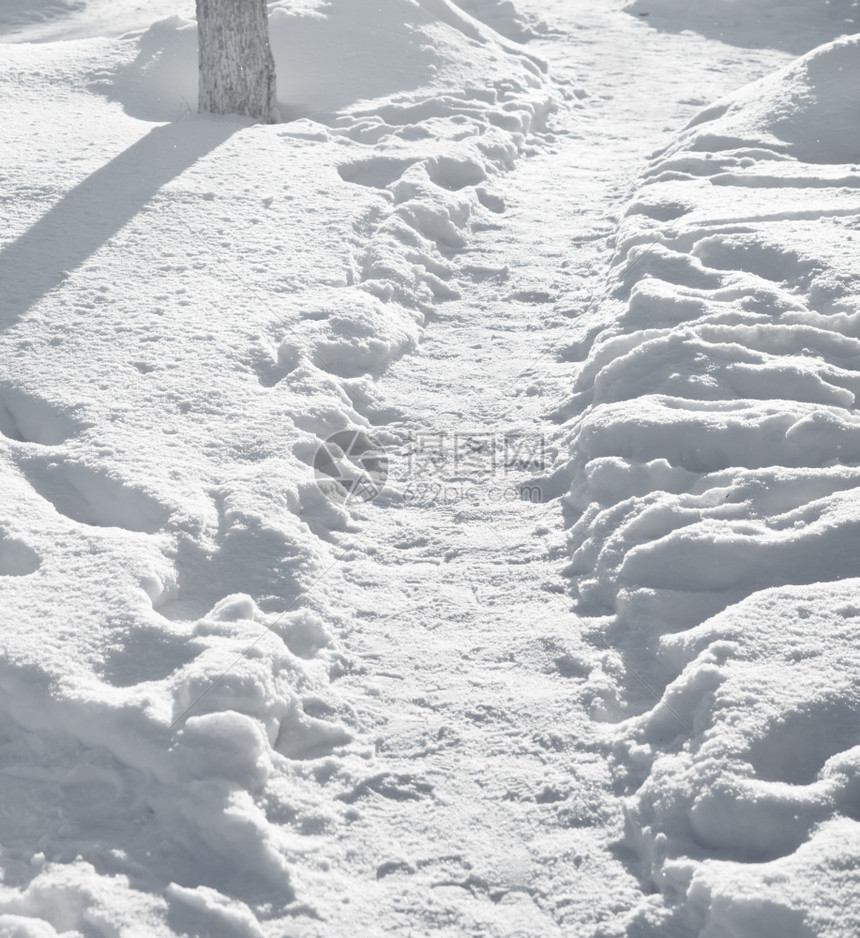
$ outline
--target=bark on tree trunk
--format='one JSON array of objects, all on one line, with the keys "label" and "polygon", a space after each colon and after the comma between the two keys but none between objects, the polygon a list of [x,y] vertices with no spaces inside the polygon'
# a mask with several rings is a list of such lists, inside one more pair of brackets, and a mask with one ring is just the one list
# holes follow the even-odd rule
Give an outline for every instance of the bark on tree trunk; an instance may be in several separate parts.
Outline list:
[{"label": "bark on tree trunk", "polygon": [[266,0],[196,0],[198,28],[199,93],[198,110],[202,113],[245,115],[268,122],[277,122],[275,65],[269,44]]}]

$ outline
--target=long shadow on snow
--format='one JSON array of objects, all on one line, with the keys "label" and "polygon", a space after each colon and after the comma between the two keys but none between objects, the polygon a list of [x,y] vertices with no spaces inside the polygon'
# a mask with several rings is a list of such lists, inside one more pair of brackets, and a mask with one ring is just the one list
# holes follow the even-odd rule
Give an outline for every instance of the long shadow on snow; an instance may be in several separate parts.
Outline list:
[{"label": "long shadow on snow", "polygon": [[135,216],[164,186],[223,143],[245,124],[234,121],[202,120],[169,124],[157,127],[78,185],[29,229],[0,253],[0,329],[12,326],[38,301],[61,283],[69,273],[80,266]]}]

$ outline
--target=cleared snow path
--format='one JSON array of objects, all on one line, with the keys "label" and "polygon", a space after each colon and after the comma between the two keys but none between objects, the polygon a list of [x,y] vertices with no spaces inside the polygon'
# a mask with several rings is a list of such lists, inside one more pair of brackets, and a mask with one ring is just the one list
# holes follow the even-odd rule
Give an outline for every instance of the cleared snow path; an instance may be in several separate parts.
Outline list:
[{"label": "cleared snow path", "polygon": [[[376,386],[376,404],[363,410],[391,455],[389,483],[405,500],[382,498],[355,511],[355,528],[339,540],[344,605],[357,609],[355,629],[343,642],[354,667],[330,689],[360,747],[306,773],[355,809],[334,833],[318,837],[319,872],[303,890],[326,923],[310,933],[330,934],[587,935],[636,902],[640,887],[614,849],[623,821],[609,770],[602,726],[591,719],[594,690],[585,680],[601,648],[571,612],[564,579],[565,523],[557,498],[563,485],[550,473],[560,434],[557,408],[570,396],[570,359],[591,329],[610,254],[610,241],[634,176],[667,130],[676,130],[702,104],[785,61],[782,55],[729,49],[696,37],[661,35],[599,2],[536,7],[554,30],[528,47],[551,61],[553,77],[585,102],[555,116],[556,141],[520,163],[503,182],[507,211],[454,256],[461,299],[438,304],[418,352],[397,362]],[[545,460],[547,472],[505,466],[506,457]],[[298,883],[308,877],[307,867],[295,870]]]}]

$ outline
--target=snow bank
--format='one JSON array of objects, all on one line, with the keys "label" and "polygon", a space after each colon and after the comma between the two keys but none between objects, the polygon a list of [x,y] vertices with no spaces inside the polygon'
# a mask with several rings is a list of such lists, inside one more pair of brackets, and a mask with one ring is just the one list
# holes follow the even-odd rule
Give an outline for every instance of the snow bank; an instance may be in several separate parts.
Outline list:
[{"label": "snow bank", "polygon": [[[270,4],[270,32],[278,79],[278,95],[285,119],[306,116],[328,123],[363,108],[377,115],[373,103],[410,105],[409,121],[377,122],[375,141],[390,134],[407,140],[430,135],[404,129],[426,120],[469,115],[485,109],[484,119],[508,129],[521,111],[529,111],[528,101],[514,103],[514,97],[541,88],[545,66],[518,44],[511,43],[450,0],[356,0],[348,4],[333,4],[320,0],[299,4],[278,0]],[[136,41],[138,54],[130,67],[121,71],[105,89],[123,103],[131,113],[149,120],[174,120],[186,106],[196,111],[196,23],[174,15],[155,24]],[[514,22],[513,11],[500,11],[497,17],[507,23]]]},{"label": "snow bank", "polygon": [[663,705],[630,722],[618,750],[619,761],[630,768],[634,785],[645,777],[629,805],[629,836],[644,861],[644,873],[670,901],[684,896],[684,905],[673,914],[697,935],[770,935],[778,925],[780,935],[853,935],[860,927],[860,826],[856,810],[860,793],[860,653],[856,633],[858,579],[844,579],[841,583],[760,591],[698,627],[664,639],[660,653],[666,660],[690,662],[665,691]]},{"label": "snow bank", "polygon": [[837,40],[699,114],[670,146],[653,157],[620,226],[611,279],[598,312],[585,317],[569,354],[579,359],[574,395],[569,404],[573,480],[567,499],[579,516],[570,534],[577,603],[608,652],[592,679],[594,716],[619,722],[615,754],[628,790],[628,842],[641,858],[643,878],[656,893],[626,926],[635,934],[768,935],[854,935],[860,888],[857,797],[860,778],[860,665],[856,637],[856,546],[860,525],[860,422],[855,408],[860,385],[860,185],[858,136],[860,39]]},{"label": "snow bank", "polygon": [[351,0],[347,3],[275,4],[271,19],[285,116],[297,118],[275,126],[195,118],[195,26],[174,16],[131,38],[5,45],[0,77],[5,126],[0,148],[9,209],[0,241],[0,361],[0,591],[6,612],[0,670],[0,798],[20,808],[1,822],[0,932],[14,934],[291,934],[294,915],[314,916],[312,879],[291,864],[318,830],[352,822],[351,807],[333,797],[319,805],[319,787],[333,777],[348,791],[363,773],[365,751],[349,752],[356,718],[333,702],[329,683],[347,666],[338,637],[352,627],[350,611],[341,609],[335,534],[351,524],[350,512],[323,497],[315,477],[315,456],[323,440],[339,431],[370,433],[379,422],[374,377],[418,341],[425,308],[455,294],[451,254],[505,208],[500,178],[518,156],[536,144],[552,100],[541,63],[446,0]]},{"label": "snow bank", "polygon": [[673,149],[712,153],[747,145],[771,149],[780,155],[787,154],[802,162],[827,163],[844,163],[860,161],[860,42],[857,37],[846,37],[809,53],[784,70],[751,85],[730,100],[718,103],[702,111],[693,123],[693,129],[682,136]]},{"label": "snow bank", "polygon": [[511,0],[455,0],[457,6],[489,26],[502,35],[519,42],[533,38],[546,28],[543,24],[522,13]]}]

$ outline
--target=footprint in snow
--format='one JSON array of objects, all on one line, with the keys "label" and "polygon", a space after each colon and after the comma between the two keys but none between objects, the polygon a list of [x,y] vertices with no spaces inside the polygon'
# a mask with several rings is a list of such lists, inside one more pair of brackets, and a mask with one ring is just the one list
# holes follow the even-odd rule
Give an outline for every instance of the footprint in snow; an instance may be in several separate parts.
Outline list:
[{"label": "footprint in snow", "polygon": [[8,536],[0,531],[0,576],[25,576],[35,572],[41,564],[41,559],[37,553],[22,541]]},{"label": "footprint in snow", "polygon": [[74,419],[64,410],[48,403],[9,384],[0,384],[0,434],[15,442],[49,446],[62,444],[77,432],[80,428]]},{"label": "footprint in snow", "polygon": [[135,532],[155,533],[164,525],[170,513],[170,509],[150,495],[126,483],[102,470],[66,461],[32,459],[21,463],[23,473],[34,490],[53,505],[59,513],[76,522],[99,527],[116,527]]},{"label": "footprint in snow", "polygon": [[399,179],[405,170],[418,161],[413,158],[407,158],[373,157],[373,158],[340,164],[337,168],[339,174],[345,182],[372,188],[384,189],[392,183]]}]

